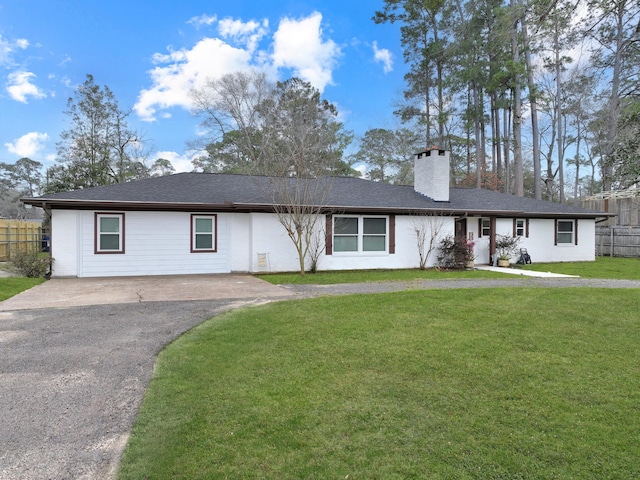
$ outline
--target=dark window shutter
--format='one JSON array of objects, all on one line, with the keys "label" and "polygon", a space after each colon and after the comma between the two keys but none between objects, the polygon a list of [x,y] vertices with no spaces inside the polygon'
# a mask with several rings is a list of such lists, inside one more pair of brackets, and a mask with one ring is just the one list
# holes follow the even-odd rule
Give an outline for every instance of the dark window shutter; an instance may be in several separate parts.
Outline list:
[{"label": "dark window shutter", "polygon": [[481,238],[482,236],[482,218],[479,218],[478,221],[478,238]]},{"label": "dark window shutter", "polygon": [[558,243],[557,237],[558,231],[558,219],[554,220],[554,245],[557,245]]},{"label": "dark window shutter", "polygon": [[578,245],[578,219],[575,219],[574,226],[574,244],[577,245]]},{"label": "dark window shutter", "polygon": [[389,218],[389,253],[391,254],[395,254],[395,215],[390,215]]},{"label": "dark window shutter", "polygon": [[325,251],[326,255],[332,255],[332,217],[331,213],[326,215],[325,238]]},{"label": "dark window shutter", "polygon": [[513,218],[513,232],[512,236],[515,237],[517,236],[517,219],[515,218]]},{"label": "dark window shutter", "polygon": [[525,231],[525,237],[528,238],[529,236],[529,218],[528,218],[524,221],[526,222]]}]

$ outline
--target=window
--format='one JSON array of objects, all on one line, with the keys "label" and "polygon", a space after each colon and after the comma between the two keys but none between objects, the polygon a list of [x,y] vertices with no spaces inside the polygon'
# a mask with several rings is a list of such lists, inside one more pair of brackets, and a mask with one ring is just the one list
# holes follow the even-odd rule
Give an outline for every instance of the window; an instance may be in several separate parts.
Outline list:
[{"label": "window", "polygon": [[95,253],[124,253],[124,213],[95,213]]},{"label": "window", "polygon": [[519,237],[524,237],[525,235],[525,220],[523,219],[516,219],[515,222],[515,227],[514,236]]},{"label": "window", "polygon": [[191,215],[191,252],[217,252],[217,239],[216,235],[217,225],[217,215]]},{"label": "window", "polygon": [[482,218],[480,228],[481,228],[480,235],[482,237],[491,235],[491,223],[490,219],[486,218]]},{"label": "window", "polygon": [[335,216],[333,228],[333,251],[338,252],[387,252],[387,217]]},{"label": "window", "polygon": [[574,242],[574,220],[557,220],[556,227],[556,244],[570,244]]},{"label": "window", "polygon": [[354,252],[358,251],[358,233],[359,219],[356,217],[335,217],[334,226],[334,248],[336,252]]},{"label": "window", "polygon": [[363,251],[386,251],[386,218],[362,218],[363,226]]}]

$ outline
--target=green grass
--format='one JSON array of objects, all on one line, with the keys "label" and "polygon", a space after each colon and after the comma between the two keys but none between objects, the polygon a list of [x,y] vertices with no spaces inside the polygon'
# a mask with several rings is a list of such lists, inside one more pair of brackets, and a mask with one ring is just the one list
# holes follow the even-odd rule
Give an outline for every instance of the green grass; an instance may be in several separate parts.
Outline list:
[{"label": "green grass", "polygon": [[635,290],[537,289],[440,290],[323,298],[286,302],[232,312],[211,320],[178,339],[161,354],[120,466],[119,479],[218,479],[596,479],[638,478],[640,474],[640,348],[640,297]]},{"label": "green grass", "polygon": [[586,278],[619,279],[634,280],[640,280],[640,259],[636,258],[601,257],[597,257],[595,262],[548,263],[542,263],[538,264],[534,263],[522,268],[538,271],[550,271],[554,273],[577,275]]},{"label": "green grass", "polygon": [[0,278],[0,301],[3,301],[9,298],[44,282],[44,278],[8,277],[10,278]]},{"label": "green grass", "polygon": [[419,279],[436,280],[458,278],[497,278],[510,276],[506,274],[476,270],[446,271],[431,269],[422,270],[416,269],[407,269],[403,270],[360,270],[338,271],[326,271],[315,273],[307,273],[303,276],[298,273],[283,273],[261,274],[257,277],[276,285],[293,284],[329,284],[392,281],[409,281]]},{"label": "green grass", "polygon": [[[443,271],[435,269],[420,270],[416,269],[404,270],[363,270],[308,273],[303,276],[298,273],[285,273],[261,274],[256,276],[275,285],[292,284],[330,284],[393,281],[409,281],[419,279],[433,280],[463,278],[498,278],[512,277],[512,275],[477,270],[467,271]],[[531,270],[576,275],[587,278],[621,279],[640,280],[640,259],[634,258],[621,258],[597,257],[595,262],[547,263],[534,263],[530,265],[516,267]]]}]

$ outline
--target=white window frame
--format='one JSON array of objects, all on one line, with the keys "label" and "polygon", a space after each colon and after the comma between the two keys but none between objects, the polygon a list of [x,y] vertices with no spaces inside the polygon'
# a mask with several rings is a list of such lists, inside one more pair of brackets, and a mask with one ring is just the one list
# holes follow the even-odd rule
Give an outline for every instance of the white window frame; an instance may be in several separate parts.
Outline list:
[{"label": "white window frame", "polygon": [[[389,217],[381,215],[334,215],[332,228],[333,236],[332,242],[334,255],[382,255],[389,254],[389,244],[390,240],[389,223]],[[355,218],[358,222],[358,230],[356,234],[336,234],[336,220],[342,218]],[[364,234],[364,223],[365,219],[385,219],[385,234]],[[357,236],[357,246],[356,250],[346,251],[342,251],[336,248],[336,238],[345,237]],[[363,250],[364,237],[383,237],[385,246],[384,250]]]},{"label": "white window frame", "polygon": [[524,238],[526,235],[526,221],[527,220],[518,218],[516,221],[515,236]]},{"label": "white window frame", "polygon": [[[95,254],[125,254],[125,242],[124,238],[125,228],[125,214],[123,213],[95,212]],[[118,246],[116,249],[112,248],[102,248],[102,237],[106,235],[118,235]],[[101,219],[114,218],[118,220],[118,229],[116,232],[108,231],[102,231],[102,224]]]},{"label": "white window frame", "polygon": [[[562,220],[558,219],[556,225],[556,244],[558,245],[565,246],[574,245],[575,239],[575,233],[576,224],[574,220]],[[571,231],[560,231],[560,223],[571,224]],[[569,241],[561,241],[560,238],[561,233],[563,235],[570,234]]]},{"label": "white window frame", "polygon": [[[217,214],[191,214],[191,253],[206,253],[217,252]],[[196,232],[196,224],[198,219],[210,219],[212,228],[211,231],[203,232]],[[211,237],[211,248],[197,248],[197,237],[206,235]]]},{"label": "white window frame", "polygon": [[481,218],[480,227],[481,231],[480,232],[480,236],[483,237],[490,237],[491,235],[491,219],[489,218]]}]

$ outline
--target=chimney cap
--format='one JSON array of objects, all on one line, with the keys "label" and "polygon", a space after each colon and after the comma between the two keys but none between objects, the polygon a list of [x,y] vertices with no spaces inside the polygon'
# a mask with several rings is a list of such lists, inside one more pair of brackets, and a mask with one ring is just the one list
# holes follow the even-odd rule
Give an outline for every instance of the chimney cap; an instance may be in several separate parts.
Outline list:
[{"label": "chimney cap", "polygon": [[432,151],[433,152],[437,152],[439,153],[437,154],[441,156],[446,154],[446,149],[442,148],[440,148],[436,145],[435,145],[431,147],[426,147],[426,149],[415,154],[417,158],[419,158],[423,155],[430,156]]}]

